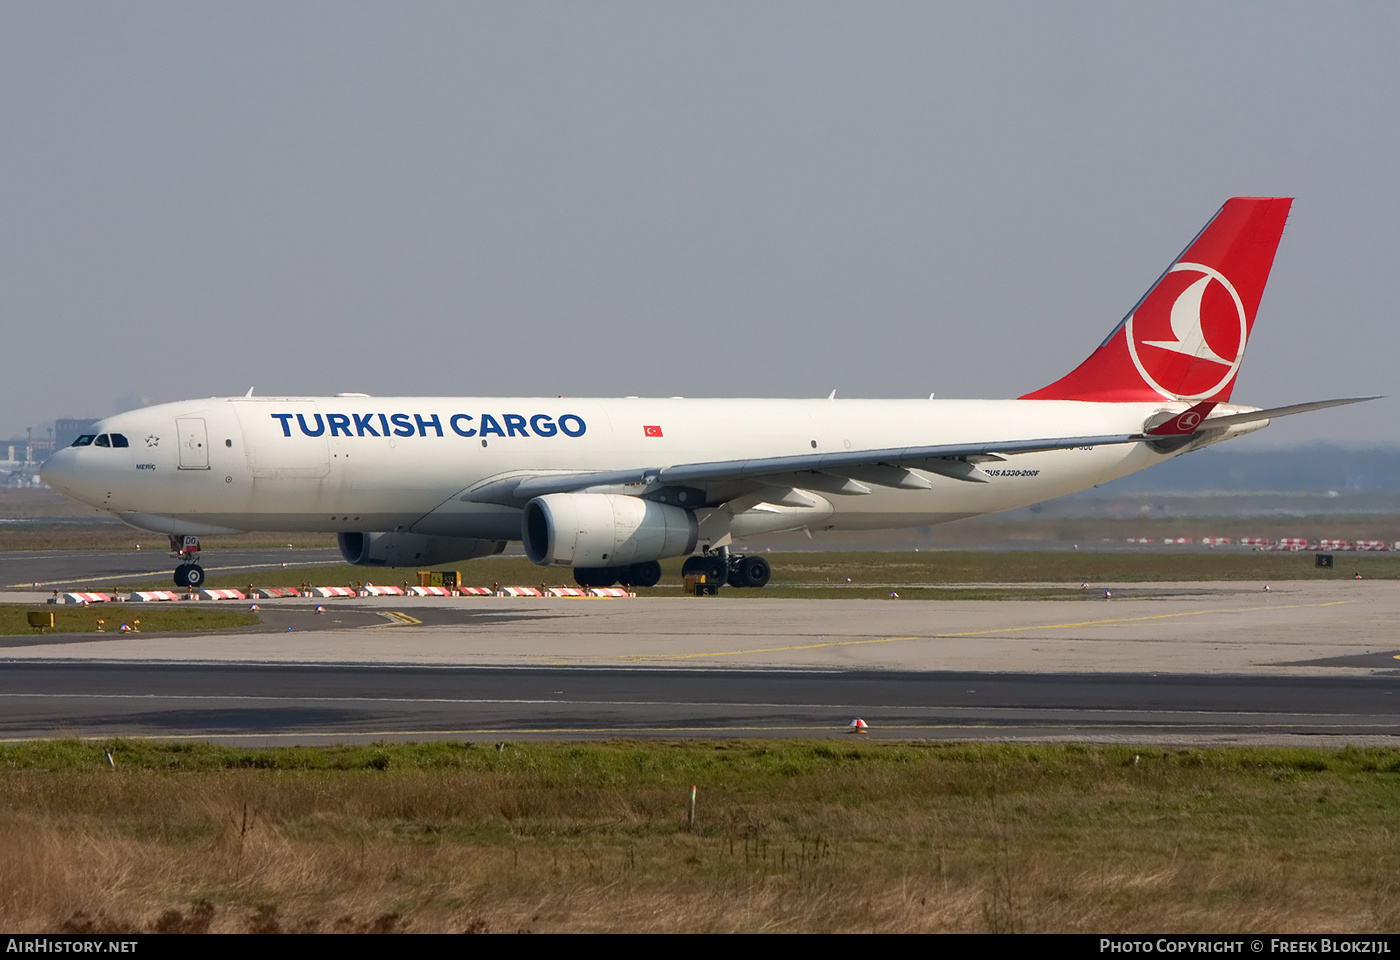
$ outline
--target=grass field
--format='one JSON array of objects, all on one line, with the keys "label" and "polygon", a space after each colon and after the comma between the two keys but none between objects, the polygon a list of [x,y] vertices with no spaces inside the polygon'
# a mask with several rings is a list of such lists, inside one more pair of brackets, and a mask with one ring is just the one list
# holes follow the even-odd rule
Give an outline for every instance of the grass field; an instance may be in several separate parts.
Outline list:
[{"label": "grass field", "polygon": [[[1312,931],[1383,932],[1399,924],[1400,751],[1380,749],[1171,749],[1131,747],[875,744],[845,738],[831,741],[467,745],[460,743],[262,750],[137,742],[25,744],[0,748],[0,924],[11,931],[270,930],[546,931]],[[687,828],[690,785],[699,787],[695,830]]]},{"label": "grass field", "polygon": [[256,614],[203,606],[98,604],[87,606],[65,605],[26,605],[0,604],[0,635],[27,635],[41,632],[29,625],[26,614],[32,611],[54,615],[54,627],[42,629],[44,633],[96,633],[101,626],[102,632],[117,633],[124,623],[143,633],[208,630],[255,625],[260,622]]},{"label": "grass field", "polygon": [[[159,534],[139,531],[122,524],[107,523],[57,525],[35,522],[0,526],[0,552],[19,551],[90,550],[134,550],[138,544],[156,558],[169,551],[168,538]],[[220,537],[211,543],[218,549],[281,549],[290,545],[295,549],[335,549],[336,541],[334,535],[311,533],[287,534],[265,533],[252,533]]]},{"label": "grass field", "polygon": [[[1400,538],[1400,520],[1395,516],[1240,520],[1225,521],[1179,518],[1142,521],[1096,518],[1027,519],[993,516],[915,530],[860,533],[824,534],[814,545],[825,547],[826,552],[868,551],[871,538],[879,542],[878,550],[969,550],[993,544],[1077,543],[1088,552],[1101,542],[1123,543],[1127,537],[1151,537],[1159,542],[1165,538],[1215,536],[1302,537],[1312,539],[1379,539],[1392,542]],[[166,550],[168,541],[162,535],[139,531],[120,523],[106,522],[56,524],[39,519],[0,524],[0,551],[39,550],[133,550],[138,543],[146,550]],[[291,543],[295,549],[335,549],[336,535],[323,533],[250,533],[206,539],[206,547],[217,549],[279,549]],[[798,538],[779,535],[758,543],[780,550]],[[810,542],[803,542],[798,548],[805,550]]]},{"label": "grass field", "polygon": [[[1081,598],[1080,583],[1148,584],[1177,581],[1275,581],[1305,579],[1333,580],[1351,578],[1357,573],[1368,579],[1400,579],[1400,557],[1387,554],[1337,554],[1337,567],[1317,569],[1312,553],[1224,552],[1141,553],[932,551],[915,553],[862,553],[854,552],[765,554],[775,571],[769,587],[761,590],[725,589],[724,596],[739,598],[768,597],[885,597],[892,589],[909,599]],[[416,583],[417,568],[366,568],[344,564],[321,568],[299,568],[253,574],[208,575],[208,587],[328,585],[351,585],[368,581],[383,585]],[[467,585],[574,586],[568,570],[540,568],[521,557],[495,557],[439,567],[460,570]],[[663,582],[655,588],[638,590],[639,595],[672,596],[679,595],[681,559],[663,560]],[[169,589],[167,580],[145,584],[148,588]]]}]

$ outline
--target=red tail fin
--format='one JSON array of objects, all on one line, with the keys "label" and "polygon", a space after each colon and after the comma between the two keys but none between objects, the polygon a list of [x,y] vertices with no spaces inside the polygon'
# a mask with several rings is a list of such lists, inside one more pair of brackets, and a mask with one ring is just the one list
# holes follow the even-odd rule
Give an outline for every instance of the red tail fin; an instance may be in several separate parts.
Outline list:
[{"label": "red tail fin", "polygon": [[1170,399],[1228,402],[1292,200],[1287,198],[1235,198],[1228,201],[1095,352],[1067,376],[1022,398],[1122,402]]}]

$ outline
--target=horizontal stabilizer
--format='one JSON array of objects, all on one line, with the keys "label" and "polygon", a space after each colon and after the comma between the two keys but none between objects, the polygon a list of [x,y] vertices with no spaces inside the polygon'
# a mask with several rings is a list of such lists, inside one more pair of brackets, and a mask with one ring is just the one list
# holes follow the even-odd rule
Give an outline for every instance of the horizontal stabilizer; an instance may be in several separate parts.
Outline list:
[{"label": "horizontal stabilizer", "polygon": [[1202,422],[1197,429],[1209,429],[1274,419],[1291,415],[1379,399],[1380,395],[1367,397],[1336,399],[1297,404],[1208,419]]}]

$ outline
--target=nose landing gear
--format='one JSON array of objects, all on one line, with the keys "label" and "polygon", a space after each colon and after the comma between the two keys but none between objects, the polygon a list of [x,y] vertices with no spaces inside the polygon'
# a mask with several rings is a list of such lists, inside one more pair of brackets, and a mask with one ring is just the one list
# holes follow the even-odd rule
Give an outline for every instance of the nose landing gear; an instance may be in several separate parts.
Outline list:
[{"label": "nose landing gear", "polygon": [[200,548],[198,538],[193,536],[179,536],[171,535],[170,540],[172,556],[182,560],[173,573],[175,586],[199,589],[205,581],[205,571],[196,561]]}]

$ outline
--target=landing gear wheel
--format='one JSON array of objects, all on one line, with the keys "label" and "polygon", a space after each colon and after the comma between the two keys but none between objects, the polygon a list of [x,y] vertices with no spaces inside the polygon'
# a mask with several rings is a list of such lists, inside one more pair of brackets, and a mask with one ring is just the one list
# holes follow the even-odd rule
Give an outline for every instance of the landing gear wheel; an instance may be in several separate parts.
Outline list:
[{"label": "landing gear wheel", "polygon": [[610,587],[617,584],[620,568],[602,567],[604,568],[574,568],[574,578],[579,587],[590,588],[597,587],[601,588]]},{"label": "landing gear wheel", "polygon": [[728,569],[727,560],[722,556],[712,555],[704,558],[707,565],[705,571],[708,583],[722,584],[727,581]]},{"label": "landing gear wheel", "polygon": [[635,587],[653,587],[660,581],[662,573],[660,564],[656,561],[637,563],[625,568],[618,580],[624,585]]},{"label": "landing gear wheel", "polygon": [[771,577],[771,567],[764,558],[757,556],[741,557],[730,572],[730,585],[737,586],[759,588],[765,587]]},{"label": "landing gear wheel", "polygon": [[728,565],[724,557],[716,554],[705,556],[692,556],[685,561],[682,568],[682,576],[697,575],[703,574],[706,578],[706,583],[721,585],[728,581]]},{"label": "landing gear wheel", "polygon": [[194,536],[183,536],[171,535],[169,539],[173,558],[178,557],[182,561],[174,571],[174,582],[177,587],[186,588],[200,588],[204,582],[204,570],[196,563],[192,562],[197,556],[199,549],[198,538]]}]

